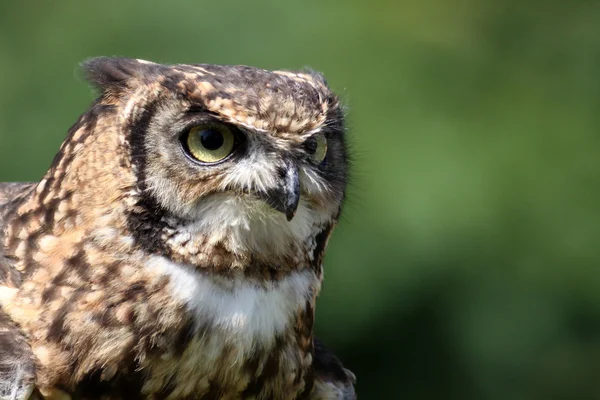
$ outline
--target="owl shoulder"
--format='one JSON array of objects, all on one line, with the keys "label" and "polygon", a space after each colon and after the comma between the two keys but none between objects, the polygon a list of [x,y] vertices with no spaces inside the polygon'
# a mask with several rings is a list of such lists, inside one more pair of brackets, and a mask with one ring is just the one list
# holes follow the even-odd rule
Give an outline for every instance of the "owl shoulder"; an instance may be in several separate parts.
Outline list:
[{"label": "owl shoulder", "polygon": [[356,400],[357,396],[354,387],[356,380],[355,375],[349,370],[344,367],[338,357],[319,340],[315,337],[314,342],[314,355],[313,366],[315,374],[315,388],[314,395],[310,400],[324,400],[328,399],[345,400]]},{"label": "owl shoulder", "polygon": [[[0,305],[0,400],[25,400],[30,398],[35,386],[35,363],[33,353],[22,331],[8,316]],[[0,183],[0,292],[4,284],[12,286],[20,281],[19,273],[13,266],[9,259],[5,257],[1,244],[3,233],[7,223],[7,219],[18,202],[28,194],[35,184],[27,183]]]},{"label": "owl shoulder", "polygon": [[35,363],[32,351],[29,346],[23,333],[4,312],[0,307],[0,400],[24,400],[29,399],[34,389],[35,383]]}]

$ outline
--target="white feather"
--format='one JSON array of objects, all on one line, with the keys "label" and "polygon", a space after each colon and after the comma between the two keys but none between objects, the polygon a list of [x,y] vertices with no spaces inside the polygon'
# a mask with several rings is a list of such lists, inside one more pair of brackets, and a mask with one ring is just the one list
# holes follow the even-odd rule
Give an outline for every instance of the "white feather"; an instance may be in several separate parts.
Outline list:
[{"label": "white feather", "polygon": [[230,193],[214,194],[202,200],[196,205],[192,221],[175,226],[177,233],[172,240],[176,242],[183,242],[190,237],[201,236],[210,237],[211,242],[224,244],[228,250],[236,254],[246,253],[278,255],[289,254],[293,245],[303,245],[310,253],[312,249],[314,236],[331,218],[332,210],[322,209],[317,210],[310,208],[304,200],[300,201],[295,217],[291,221],[287,221],[285,215],[273,209],[263,201],[250,195],[241,197]]},{"label": "white feather", "polygon": [[173,262],[163,257],[153,256],[146,266],[151,270],[170,277],[170,287],[173,297],[183,302],[196,319],[198,327],[210,321],[224,335],[225,339],[230,340],[249,351],[256,342],[267,343],[284,331],[294,322],[294,316],[318,290],[320,283],[314,272],[308,269],[294,272],[277,282],[271,282],[265,287],[261,287],[242,277],[232,278],[231,287],[225,288],[218,284],[208,275],[200,273],[192,266]]}]

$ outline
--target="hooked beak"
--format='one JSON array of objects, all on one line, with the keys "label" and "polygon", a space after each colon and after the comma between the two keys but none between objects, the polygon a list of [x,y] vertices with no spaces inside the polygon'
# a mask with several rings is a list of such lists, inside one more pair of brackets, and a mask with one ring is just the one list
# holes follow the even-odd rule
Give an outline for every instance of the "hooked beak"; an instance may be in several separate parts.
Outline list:
[{"label": "hooked beak", "polygon": [[259,197],[276,210],[285,214],[288,221],[291,221],[295,215],[298,207],[300,196],[300,185],[298,168],[290,162],[286,162],[285,166],[281,169],[277,186],[265,192],[259,192],[257,193]]}]

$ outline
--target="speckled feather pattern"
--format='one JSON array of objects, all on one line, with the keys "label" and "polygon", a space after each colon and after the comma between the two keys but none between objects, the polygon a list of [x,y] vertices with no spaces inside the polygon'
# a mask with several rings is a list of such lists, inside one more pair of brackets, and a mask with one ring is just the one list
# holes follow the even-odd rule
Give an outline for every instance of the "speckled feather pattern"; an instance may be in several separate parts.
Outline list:
[{"label": "speckled feather pattern", "polygon": [[[315,346],[312,332],[316,297],[321,287],[323,256],[329,236],[336,224],[344,198],[347,172],[342,109],[320,74],[305,72],[269,71],[243,66],[191,65],[162,65],[140,60],[100,58],[87,62],[83,69],[103,94],[71,129],[46,175],[35,184],[4,184],[0,186],[0,310],[11,319],[6,325],[19,343],[28,343],[32,357],[21,356],[23,365],[30,366],[35,359],[35,396],[59,399],[354,399],[353,376],[321,345]],[[183,154],[178,136],[189,127],[205,121],[230,125],[246,137],[243,148],[224,162],[209,167],[192,162]],[[297,166],[302,184],[299,206],[291,222],[254,194],[277,189],[284,164]],[[326,134],[329,148],[326,163],[316,166],[306,161],[304,142],[314,134]]]}]

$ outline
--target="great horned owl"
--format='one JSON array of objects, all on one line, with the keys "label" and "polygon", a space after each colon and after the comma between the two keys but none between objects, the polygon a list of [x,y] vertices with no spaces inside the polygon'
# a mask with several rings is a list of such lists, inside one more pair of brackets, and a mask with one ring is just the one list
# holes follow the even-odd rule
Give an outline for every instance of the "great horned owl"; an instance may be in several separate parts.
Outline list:
[{"label": "great horned owl", "polygon": [[315,299],[321,287],[323,252],[339,216],[345,193],[348,170],[342,108],[320,74],[312,72],[269,71],[245,66],[193,65],[163,65],[136,59],[99,58],[83,63],[88,78],[100,89],[101,95],[71,129],[47,173],[39,183],[0,184],[0,381],[0,392],[7,398],[34,398],[117,399],[354,399],[354,377],[313,335]]}]

